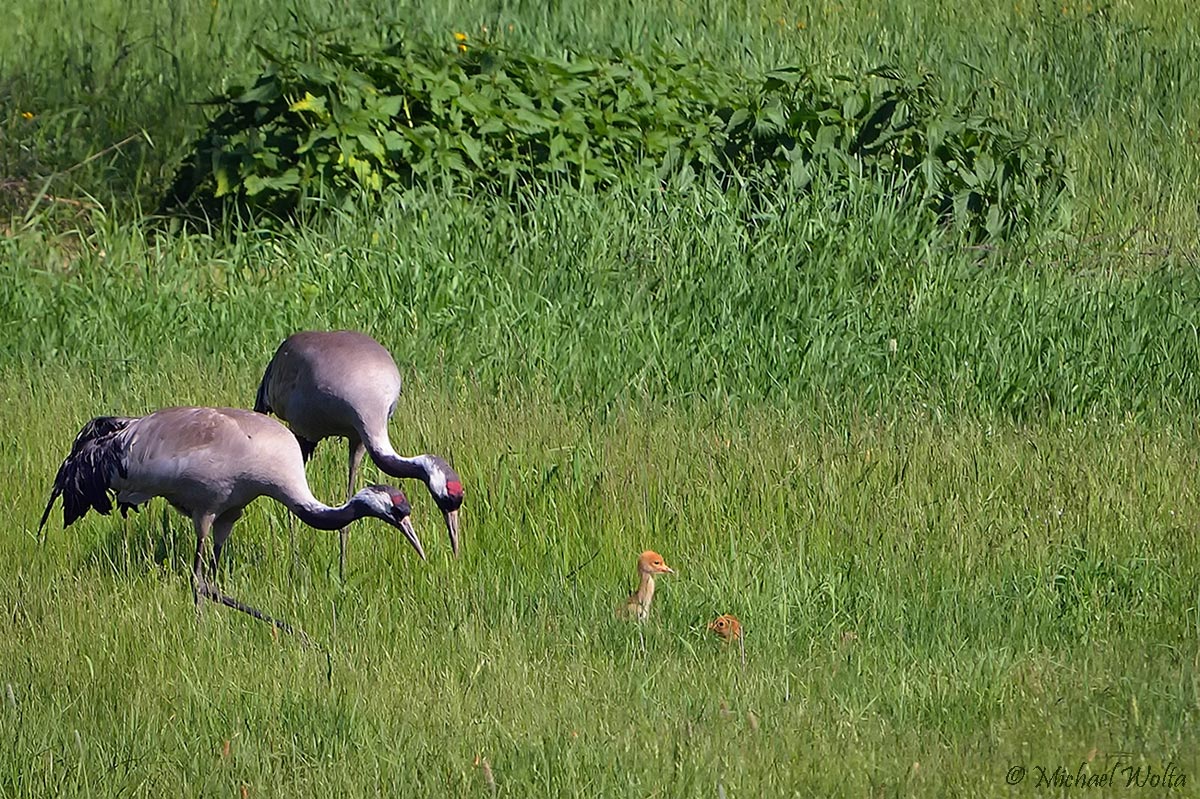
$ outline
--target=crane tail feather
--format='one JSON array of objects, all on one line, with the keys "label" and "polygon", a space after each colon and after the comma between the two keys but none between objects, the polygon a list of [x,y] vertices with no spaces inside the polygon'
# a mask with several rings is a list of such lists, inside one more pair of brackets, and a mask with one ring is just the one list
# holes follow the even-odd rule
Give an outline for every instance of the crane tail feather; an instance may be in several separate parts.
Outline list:
[{"label": "crane tail feather", "polygon": [[114,478],[128,476],[125,464],[126,442],[120,435],[135,419],[120,417],[97,417],[86,424],[76,438],[68,455],[57,472],[51,494],[39,526],[39,532],[45,523],[56,500],[61,496],[63,501],[64,528],[93,509],[105,516],[112,511],[111,484]]},{"label": "crane tail feather", "polygon": [[315,451],[318,442],[312,441],[293,433],[300,447],[302,455],[303,462],[306,463],[311,459]]},{"label": "crane tail feather", "polygon": [[51,495],[42,515],[38,527],[39,535],[47,521],[53,507],[61,492],[56,486],[52,491]]},{"label": "crane tail feather", "polygon": [[[265,414],[271,413],[271,408],[267,399],[266,391],[267,387],[267,377],[265,376],[258,389],[253,410],[258,413]],[[267,375],[269,375],[269,366]]]},{"label": "crane tail feather", "polygon": [[[269,387],[271,381],[273,368],[275,361],[274,356],[266,368],[256,394],[255,404],[253,410],[258,413],[267,414],[272,412],[268,397]],[[275,356],[278,357],[278,351]]]}]

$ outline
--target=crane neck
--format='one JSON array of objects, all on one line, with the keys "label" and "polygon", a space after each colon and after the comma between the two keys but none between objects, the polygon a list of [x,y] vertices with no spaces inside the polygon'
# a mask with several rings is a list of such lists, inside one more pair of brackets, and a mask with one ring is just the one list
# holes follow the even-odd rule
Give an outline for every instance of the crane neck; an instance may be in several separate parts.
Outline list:
[{"label": "crane neck", "polygon": [[379,468],[387,474],[395,478],[418,479],[428,485],[430,481],[430,465],[427,458],[423,455],[411,456],[402,456],[395,452],[387,438],[380,441],[368,441],[364,442],[372,459]]},{"label": "crane neck", "polygon": [[282,503],[307,526],[323,530],[337,530],[366,515],[355,497],[351,497],[347,502],[339,506],[327,506],[310,494],[307,498],[279,498]]},{"label": "crane neck", "polygon": [[655,592],[655,582],[653,574],[649,572],[641,572],[639,585],[635,595],[638,601],[643,607],[648,608]]}]

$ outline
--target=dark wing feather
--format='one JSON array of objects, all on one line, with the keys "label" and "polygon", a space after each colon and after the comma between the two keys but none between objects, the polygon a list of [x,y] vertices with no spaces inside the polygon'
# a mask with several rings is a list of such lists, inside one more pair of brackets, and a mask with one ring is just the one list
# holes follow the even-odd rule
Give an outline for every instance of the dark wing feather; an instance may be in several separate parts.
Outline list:
[{"label": "dark wing feather", "polygon": [[272,368],[274,364],[274,357],[267,366],[257,391],[255,403],[253,410],[258,413],[267,414],[272,412],[268,399],[268,388],[272,373]]},{"label": "dark wing feather", "polygon": [[51,495],[39,524],[39,530],[44,526],[56,499],[61,495],[63,499],[64,527],[69,526],[91,508],[104,515],[109,514],[114,506],[109,492],[111,483],[115,476],[127,477],[125,441],[120,435],[135,419],[119,417],[97,417],[86,424],[75,439],[71,451],[58,470]]}]

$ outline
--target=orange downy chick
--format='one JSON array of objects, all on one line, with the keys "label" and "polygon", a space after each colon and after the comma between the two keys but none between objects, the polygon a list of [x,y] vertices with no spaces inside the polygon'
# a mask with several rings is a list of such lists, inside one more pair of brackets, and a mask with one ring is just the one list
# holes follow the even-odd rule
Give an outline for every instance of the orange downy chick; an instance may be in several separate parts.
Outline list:
[{"label": "orange downy chick", "polygon": [[723,614],[709,623],[707,628],[727,643],[742,639],[742,628],[738,619],[734,616],[730,614]]},{"label": "orange downy chick", "polygon": [[639,576],[639,587],[623,602],[617,608],[617,617],[635,619],[642,622],[647,618],[655,590],[654,575],[659,574],[674,573],[673,569],[666,564],[662,556],[656,552],[648,550],[639,555],[637,564]]}]

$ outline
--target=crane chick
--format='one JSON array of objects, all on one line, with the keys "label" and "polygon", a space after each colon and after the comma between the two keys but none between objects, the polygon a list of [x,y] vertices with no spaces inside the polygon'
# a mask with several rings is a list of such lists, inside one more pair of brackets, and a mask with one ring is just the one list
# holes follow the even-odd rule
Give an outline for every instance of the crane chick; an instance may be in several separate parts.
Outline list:
[{"label": "crane chick", "polygon": [[623,602],[617,607],[617,617],[644,621],[648,616],[655,589],[654,575],[658,574],[675,573],[673,569],[666,564],[662,555],[648,549],[640,555],[637,562],[639,581],[638,588]]},{"label": "crane chick", "polygon": [[741,622],[731,614],[723,614],[709,623],[708,629],[723,640],[726,646],[736,640],[740,650],[743,668],[746,662],[745,647]]},{"label": "crane chick", "polygon": [[734,616],[730,614],[724,614],[719,616],[708,624],[707,628],[720,638],[726,643],[730,643],[734,641],[740,641],[742,638],[742,627],[740,621]]}]

